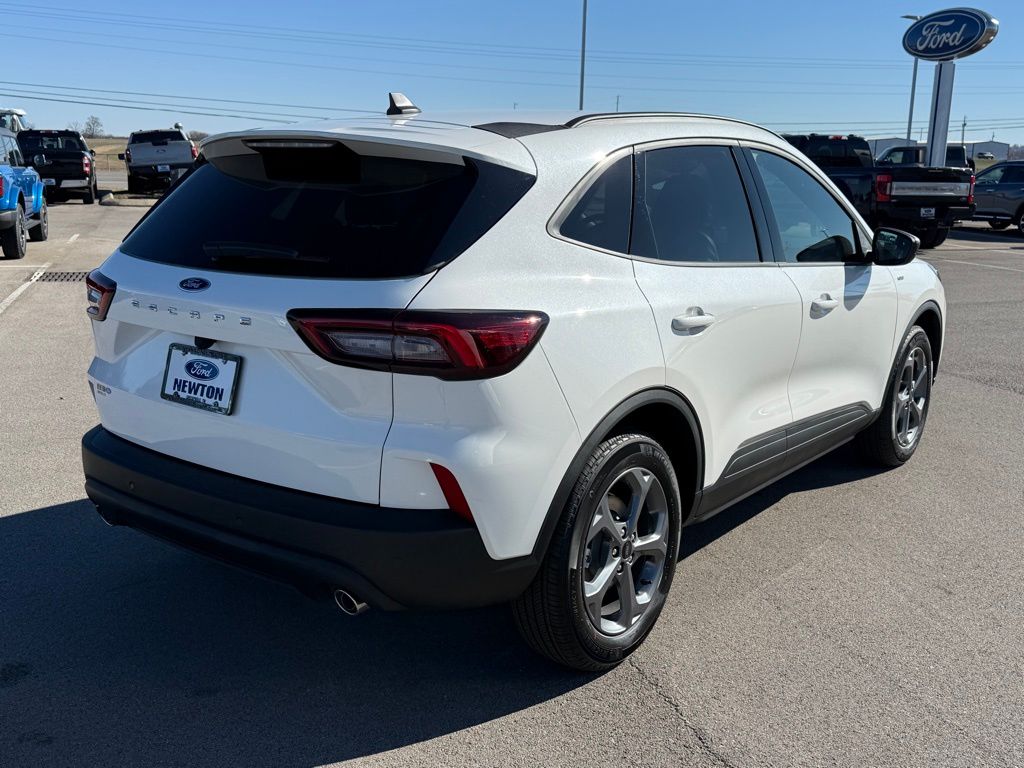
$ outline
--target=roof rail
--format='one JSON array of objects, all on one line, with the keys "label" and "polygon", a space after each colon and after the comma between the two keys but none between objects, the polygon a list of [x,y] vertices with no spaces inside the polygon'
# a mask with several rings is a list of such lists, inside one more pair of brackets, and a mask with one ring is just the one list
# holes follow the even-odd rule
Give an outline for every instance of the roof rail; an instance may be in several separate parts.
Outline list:
[{"label": "roof rail", "polygon": [[770,130],[752,122],[724,116],[699,113],[677,112],[612,112],[610,113],[594,113],[578,116],[568,121],[565,126],[570,128],[587,123],[605,120],[626,119],[661,118],[706,118],[726,121],[750,126],[771,132]]}]

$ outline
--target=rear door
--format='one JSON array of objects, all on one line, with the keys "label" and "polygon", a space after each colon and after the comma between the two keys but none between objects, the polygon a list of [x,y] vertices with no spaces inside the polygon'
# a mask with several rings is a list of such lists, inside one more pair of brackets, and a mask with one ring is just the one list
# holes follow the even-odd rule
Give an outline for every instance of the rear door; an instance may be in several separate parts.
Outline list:
[{"label": "rear door", "polygon": [[238,138],[208,148],[210,158],[156,205],[101,269],[117,286],[107,319],[93,324],[97,352],[89,373],[103,425],[117,435],[179,459],[281,486],[368,503],[378,502],[381,451],[392,420],[392,375],[386,369],[337,365],[313,353],[287,320],[291,310],[383,312],[405,308],[442,264],[455,258],[507,211],[532,184],[533,175],[447,152],[418,150],[408,153],[392,145],[364,143],[359,153],[335,138],[303,142],[263,140],[256,150]]},{"label": "rear door", "polygon": [[635,207],[631,248],[637,281],[652,307],[666,362],[666,385],[690,398],[702,423],[706,454],[705,485],[727,484],[782,457],[786,446],[784,428],[793,419],[786,387],[799,343],[801,306],[799,293],[774,262],[761,260],[759,237],[738,168],[735,142],[701,140],[647,149],[637,153]]},{"label": "rear door", "polygon": [[1024,205],[1024,165],[1008,165],[995,189],[995,197],[994,206],[998,208],[1001,213],[1015,217]]},{"label": "rear door", "polygon": [[[879,408],[891,363],[898,302],[893,277],[888,267],[852,262],[857,253],[857,241],[868,242],[868,233],[861,229],[839,197],[826,187],[811,169],[769,147],[749,147],[747,153],[768,218],[775,254],[784,276],[798,289],[802,300],[802,325],[799,348],[788,387],[794,421],[810,423],[815,429],[832,418],[857,417]],[[800,441],[791,440],[791,450]]]}]

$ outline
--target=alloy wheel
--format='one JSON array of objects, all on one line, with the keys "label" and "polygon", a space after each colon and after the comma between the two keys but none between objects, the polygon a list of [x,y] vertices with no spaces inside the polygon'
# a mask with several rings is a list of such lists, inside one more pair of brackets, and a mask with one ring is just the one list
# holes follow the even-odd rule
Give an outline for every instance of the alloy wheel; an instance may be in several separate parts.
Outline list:
[{"label": "alloy wheel", "polygon": [[908,353],[896,384],[897,388],[892,410],[892,428],[894,438],[902,448],[911,448],[919,438],[923,424],[930,386],[930,371],[924,351],[921,347],[914,347]]},{"label": "alloy wheel", "polygon": [[582,586],[584,603],[590,620],[599,631],[607,635],[621,634],[635,624],[649,608],[663,577],[666,561],[669,521],[667,497],[662,484],[651,471],[641,468],[632,468],[621,472],[598,502],[587,530],[582,558],[583,581]]}]

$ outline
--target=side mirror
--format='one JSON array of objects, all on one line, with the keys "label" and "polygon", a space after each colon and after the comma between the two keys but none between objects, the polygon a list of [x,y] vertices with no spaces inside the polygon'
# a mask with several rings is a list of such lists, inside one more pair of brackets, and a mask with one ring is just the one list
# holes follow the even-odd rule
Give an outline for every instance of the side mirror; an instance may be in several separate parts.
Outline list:
[{"label": "side mirror", "polygon": [[32,164],[35,166],[42,166],[47,164],[48,160],[44,154],[35,154],[32,159]]},{"label": "side mirror", "polygon": [[119,160],[124,161],[125,159],[125,154],[123,153],[119,153],[117,156]]},{"label": "side mirror", "polygon": [[89,152],[92,157],[95,157],[96,155],[96,150],[94,149],[90,149]]},{"label": "side mirror", "polygon": [[875,231],[872,242],[871,260],[878,265],[895,266],[906,264],[914,259],[920,247],[920,240],[915,236],[901,230],[885,228],[881,228]]}]

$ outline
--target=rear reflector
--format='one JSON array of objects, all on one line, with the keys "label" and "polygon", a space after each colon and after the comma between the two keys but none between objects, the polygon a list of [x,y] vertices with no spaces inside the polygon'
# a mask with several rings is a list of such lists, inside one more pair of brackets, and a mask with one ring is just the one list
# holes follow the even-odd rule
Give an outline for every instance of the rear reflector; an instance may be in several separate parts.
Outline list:
[{"label": "rear reflector", "polygon": [[87,299],[88,303],[87,312],[92,319],[98,321],[105,320],[116,290],[116,283],[101,273],[97,268],[88,274],[86,279]]},{"label": "rear reflector", "polygon": [[516,367],[526,356],[539,339],[549,319],[541,312],[520,311],[293,310],[287,314],[289,321],[313,352],[334,363],[394,372],[430,375],[449,380],[483,379],[504,374]]},{"label": "rear reflector", "polygon": [[473,516],[467,501],[457,480],[450,470],[441,465],[430,463],[432,470],[445,498],[449,508],[469,523],[474,523]]}]

